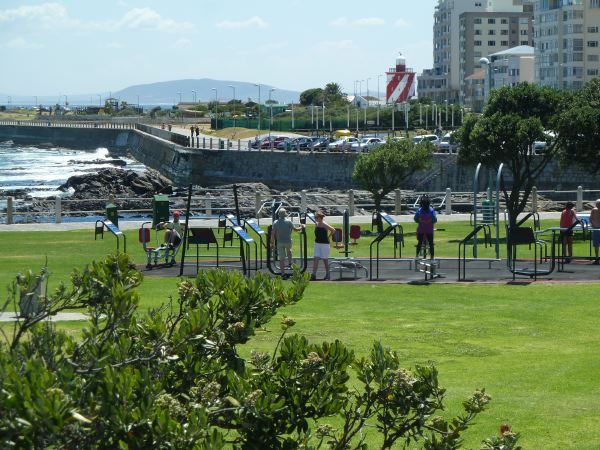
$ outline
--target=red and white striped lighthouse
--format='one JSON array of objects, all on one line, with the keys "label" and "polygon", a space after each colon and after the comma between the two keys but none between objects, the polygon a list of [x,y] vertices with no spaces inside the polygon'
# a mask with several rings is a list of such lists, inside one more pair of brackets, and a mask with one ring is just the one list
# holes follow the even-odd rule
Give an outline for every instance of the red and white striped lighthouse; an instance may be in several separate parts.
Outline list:
[{"label": "red and white striped lighthouse", "polygon": [[396,64],[395,68],[390,68],[388,72],[386,72],[387,81],[386,94],[386,104],[396,104],[405,102],[415,95],[416,91],[415,76],[415,72],[411,69],[406,69],[406,61],[401,52],[396,59]]}]

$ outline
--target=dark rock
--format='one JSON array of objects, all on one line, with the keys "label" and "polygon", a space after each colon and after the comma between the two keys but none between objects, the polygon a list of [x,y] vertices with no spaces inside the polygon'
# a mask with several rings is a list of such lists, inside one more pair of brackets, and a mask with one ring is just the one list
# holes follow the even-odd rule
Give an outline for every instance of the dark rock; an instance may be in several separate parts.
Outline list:
[{"label": "dark rock", "polygon": [[92,199],[107,198],[111,196],[118,197],[150,197],[156,193],[172,194],[172,187],[168,179],[167,179],[154,170],[147,170],[143,172],[139,172],[127,171],[115,168],[107,168],[94,173],[75,176],[70,177],[67,182],[60,186],[59,190],[64,191],[73,190],[72,199]]}]

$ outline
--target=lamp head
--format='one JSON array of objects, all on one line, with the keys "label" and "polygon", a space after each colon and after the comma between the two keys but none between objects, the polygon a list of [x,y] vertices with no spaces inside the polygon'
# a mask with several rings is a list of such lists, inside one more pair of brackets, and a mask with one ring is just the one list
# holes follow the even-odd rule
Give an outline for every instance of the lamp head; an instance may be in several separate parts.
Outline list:
[{"label": "lamp head", "polygon": [[490,60],[488,58],[484,57],[483,57],[479,59],[479,63],[486,65],[489,65],[490,64]]}]

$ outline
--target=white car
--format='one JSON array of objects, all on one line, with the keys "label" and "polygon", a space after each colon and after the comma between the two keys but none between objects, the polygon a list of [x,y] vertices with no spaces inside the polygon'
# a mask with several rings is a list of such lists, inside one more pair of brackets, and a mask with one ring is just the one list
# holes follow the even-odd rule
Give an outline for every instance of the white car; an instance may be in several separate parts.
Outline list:
[{"label": "white car", "polygon": [[352,144],[351,150],[355,152],[367,152],[372,149],[383,143],[383,141],[379,138],[368,137],[364,137],[357,142]]},{"label": "white car", "polygon": [[430,134],[426,135],[422,135],[416,136],[413,138],[413,142],[415,145],[423,141],[430,141],[433,145],[437,147],[439,145],[440,141],[438,136],[433,134]]},{"label": "white car", "polygon": [[438,152],[441,153],[455,153],[457,150],[457,145],[452,137],[452,133],[447,133],[447,134],[443,136],[438,145]]},{"label": "white car", "polygon": [[343,137],[327,145],[330,152],[331,151],[339,151],[350,150],[352,145],[353,144],[358,142],[358,139],[354,137]]}]

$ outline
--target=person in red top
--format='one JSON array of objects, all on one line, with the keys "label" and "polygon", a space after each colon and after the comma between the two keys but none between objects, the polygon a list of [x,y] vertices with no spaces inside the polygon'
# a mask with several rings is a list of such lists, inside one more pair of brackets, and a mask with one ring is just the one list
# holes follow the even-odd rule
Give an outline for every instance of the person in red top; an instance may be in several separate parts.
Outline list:
[{"label": "person in red top", "polygon": [[565,263],[570,263],[572,256],[572,252],[573,230],[566,230],[579,221],[578,220],[574,208],[575,204],[571,202],[567,202],[564,209],[561,214],[560,221],[560,226],[562,229],[560,233],[562,241],[562,247],[563,257],[565,257]]}]

